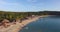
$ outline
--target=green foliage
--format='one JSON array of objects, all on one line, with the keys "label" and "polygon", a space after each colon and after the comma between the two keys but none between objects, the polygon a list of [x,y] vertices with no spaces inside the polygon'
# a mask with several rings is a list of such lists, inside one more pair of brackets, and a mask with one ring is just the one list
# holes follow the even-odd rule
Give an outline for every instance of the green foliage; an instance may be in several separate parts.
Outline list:
[{"label": "green foliage", "polygon": [[0,20],[7,19],[11,19],[9,20],[14,19],[20,19],[33,15],[39,15],[39,13],[35,12],[0,12]]}]

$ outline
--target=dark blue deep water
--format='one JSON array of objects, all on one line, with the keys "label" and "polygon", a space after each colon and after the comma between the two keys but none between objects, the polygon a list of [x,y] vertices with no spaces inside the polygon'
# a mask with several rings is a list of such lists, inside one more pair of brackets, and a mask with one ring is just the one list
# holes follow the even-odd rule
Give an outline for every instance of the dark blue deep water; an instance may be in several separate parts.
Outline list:
[{"label": "dark blue deep water", "polygon": [[43,17],[37,20],[35,21],[37,22],[33,22],[25,26],[20,32],[60,32],[60,16],[46,16],[48,17]]}]

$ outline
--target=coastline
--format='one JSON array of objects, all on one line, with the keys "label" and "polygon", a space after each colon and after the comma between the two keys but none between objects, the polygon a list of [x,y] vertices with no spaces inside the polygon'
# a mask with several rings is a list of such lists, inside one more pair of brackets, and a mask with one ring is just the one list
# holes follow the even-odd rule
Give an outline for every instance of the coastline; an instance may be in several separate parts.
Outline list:
[{"label": "coastline", "polygon": [[15,25],[11,25],[10,27],[4,29],[0,29],[1,32],[19,32],[23,27],[32,22],[37,20],[41,17],[44,17],[42,16],[35,16],[34,18],[30,18],[27,20],[22,21],[22,23],[16,22],[16,24]]},{"label": "coastline", "polygon": [[26,20],[21,23],[20,24],[19,22],[20,26],[16,31],[13,32],[18,32],[25,26],[30,23],[39,19],[41,17],[39,16],[37,17],[35,17],[31,19]]}]

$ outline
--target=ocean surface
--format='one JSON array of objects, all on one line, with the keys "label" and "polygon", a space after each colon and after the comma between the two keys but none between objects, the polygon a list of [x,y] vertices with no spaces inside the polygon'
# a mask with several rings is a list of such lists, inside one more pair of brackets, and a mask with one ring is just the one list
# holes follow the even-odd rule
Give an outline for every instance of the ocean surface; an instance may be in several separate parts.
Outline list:
[{"label": "ocean surface", "polygon": [[48,17],[43,17],[37,20],[36,21],[29,24],[24,27],[20,32],[60,32],[60,16],[46,16]]}]

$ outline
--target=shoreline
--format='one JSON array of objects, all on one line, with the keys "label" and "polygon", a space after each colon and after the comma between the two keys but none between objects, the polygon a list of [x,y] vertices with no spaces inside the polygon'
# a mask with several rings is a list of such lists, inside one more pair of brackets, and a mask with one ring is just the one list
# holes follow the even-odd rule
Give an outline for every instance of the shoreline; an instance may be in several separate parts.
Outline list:
[{"label": "shoreline", "polygon": [[[37,20],[40,18],[40,16],[39,17],[36,17],[32,19],[29,19],[22,22],[22,23],[19,23],[19,24],[22,24],[20,26],[19,29],[17,29],[18,31],[16,31],[16,32],[19,32],[25,26],[28,24]],[[14,32],[15,32],[15,31]]]},{"label": "shoreline", "polygon": [[[41,17],[37,17],[32,19],[27,20],[27,22],[21,24],[25,24],[24,25],[23,27],[32,22],[34,22],[40,18]],[[30,21],[29,22],[29,20],[30,20]]]},{"label": "shoreline", "polygon": [[[21,26],[18,28],[17,32],[19,32],[22,28],[23,30],[23,27],[30,23],[35,21],[39,19],[40,17],[44,17],[42,16],[37,16],[39,17],[35,17],[32,19],[26,20],[21,23],[20,22]],[[23,25],[23,26],[22,27],[22,25]],[[14,32],[15,32],[15,31],[14,30]]]},{"label": "shoreline", "polygon": [[16,24],[15,25],[11,25],[10,27],[4,29],[0,29],[0,32],[19,32],[22,28],[28,24],[37,20],[41,17],[44,17],[42,16],[35,16],[34,18],[30,18],[26,20],[22,21],[22,23],[16,22]]}]

